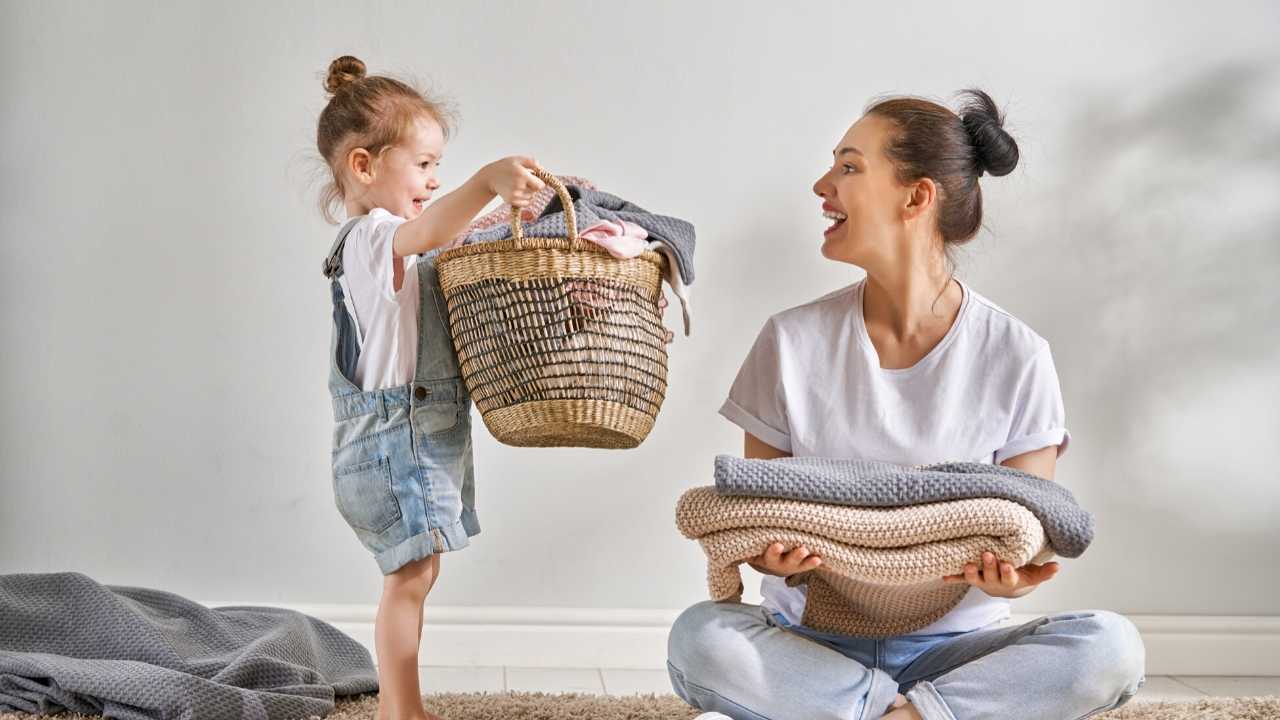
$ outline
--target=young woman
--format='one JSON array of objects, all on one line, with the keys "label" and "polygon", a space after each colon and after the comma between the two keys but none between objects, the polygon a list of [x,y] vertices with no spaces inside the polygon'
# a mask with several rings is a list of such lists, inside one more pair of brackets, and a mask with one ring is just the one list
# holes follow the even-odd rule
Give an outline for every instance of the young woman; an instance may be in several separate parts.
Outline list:
[{"label": "young woman", "polygon": [[[857,283],[771,317],[755,342],[720,412],[744,430],[746,457],[820,456],[874,460],[911,465],[953,460],[1003,464],[1052,480],[1056,461],[1069,442],[1058,380],[1048,343],[1033,330],[955,277],[949,269],[948,249],[974,237],[982,221],[981,175],[1004,176],[1015,167],[1019,154],[990,96],[967,90],[960,114],[928,101],[901,97],[872,105],[833,148],[833,165],[813,186],[832,225],[824,233],[822,255],[867,271]],[[947,720],[1002,718],[1080,719],[1121,705],[1136,693],[1144,678],[1144,648],[1133,623],[1112,612],[1097,610],[1045,616],[1017,627],[992,627],[1009,616],[1009,599],[1025,595],[1057,573],[1057,562],[1016,568],[989,553],[948,581],[970,585],[964,600],[940,620],[907,635],[878,639],[820,633],[801,624],[805,602],[803,587],[788,588],[783,578],[821,565],[806,548],[774,545],[751,564],[765,576],[762,606],[704,601],[683,612],[670,631],[668,668],[677,694],[712,717],[825,720],[873,718]]]}]

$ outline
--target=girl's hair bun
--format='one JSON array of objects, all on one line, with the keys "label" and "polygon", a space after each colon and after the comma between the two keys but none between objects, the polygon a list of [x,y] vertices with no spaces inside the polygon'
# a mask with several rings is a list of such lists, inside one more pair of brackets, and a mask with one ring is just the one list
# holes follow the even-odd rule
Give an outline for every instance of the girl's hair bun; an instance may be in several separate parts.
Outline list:
[{"label": "girl's hair bun", "polygon": [[330,94],[336,94],[341,88],[366,76],[366,65],[355,56],[345,55],[334,59],[330,64],[328,74],[324,84],[326,91]]},{"label": "girl's hair bun", "polygon": [[1003,128],[1004,120],[992,98],[982,90],[970,89],[962,93],[962,107],[959,114],[977,155],[979,175],[985,172],[993,176],[1002,176],[1011,172],[1018,164],[1019,154],[1016,142]]}]

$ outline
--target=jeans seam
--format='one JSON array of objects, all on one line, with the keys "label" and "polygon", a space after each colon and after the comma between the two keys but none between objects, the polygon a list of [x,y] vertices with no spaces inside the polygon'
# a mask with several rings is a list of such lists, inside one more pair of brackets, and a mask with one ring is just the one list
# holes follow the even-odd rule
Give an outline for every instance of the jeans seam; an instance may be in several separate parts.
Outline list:
[{"label": "jeans seam", "polygon": [[[873,668],[868,670],[871,674],[870,686],[866,695],[863,700],[863,706],[860,718],[864,719],[881,717],[885,714],[887,706],[878,710],[872,705],[872,700],[876,696],[878,688],[877,685],[883,686],[885,681],[881,680],[881,676],[889,678],[888,682],[894,684],[895,699],[898,692],[898,684],[885,672],[877,668]],[[877,711],[880,715],[871,715]]]},{"label": "jeans seam", "polygon": [[[1034,634],[1040,628],[1044,626],[1047,622],[1038,625],[1025,635],[1018,638],[1012,643],[988,650],[980,654],[956,663],[936,672],[932,679],[940,679],[948,673],[952,671],[988,656],[1003,649],[1011,646],[1023,638]],[[925,681],[926,676],[922,676],[917,682]],[[910,668],[910,664],[904,671],[904,672]],[[918,656],[912,663],[919,659]]]},{"label": "jeans seam", "polygon": [[383,436],[393,432],[401,430],[401,426],[410,421],[406,418],[405,420],[398,421],[393,425],[361,435],[340,446],[333,449],[333,455],[341,451],[358,444],[364,444],[378,439]]},{"label": "jeans seam", "polygon": [[[1111,709],[1117,708],[1129,699],[1137,695],[1137,690],[1132,693],[1121,692],[1117,699],[1108,704],[1101,705],[1083,715],[1079,716],[1076,720],[1085,720],[1101,712],[1107,711]],[[1141,687],[1141,683],[1139,683],[1139,688]]]},{"label": "jeans seam", "polygon": [[1115,705],[1115,703],[1110,704],[1104,704],[1076,718],[1076,720],[1085,720],[1085,719],[1096,715],[1099,713],[1109,709]]},{"label": "jeans seam", "polygon": [[[910,696],[919,695],[923,695],[930,701],[937,703],[947,715],[943,720],[956,720],[956,717],[931,681],[922,680],[911,688],[906,695],[910,701]],[[925,717],[918,704],[912,702],[916,709],[926,720],[934,720],[936,719]],[[921,687],[921,683],[927,684],[927,690]]]},{"label": "jeans seam", "polygon": [[[708,694],[713,695],[728,704],[741,709],[758,717],[768,720],[772,719],[726,697],[712,689],[707,688],[689,680],[683,671],[676,667],[668,659],[667,664],[670,669],[679,675],[682,681],[685,686],[695,688]],[[697,708],[701,710],[704,708]]]}]

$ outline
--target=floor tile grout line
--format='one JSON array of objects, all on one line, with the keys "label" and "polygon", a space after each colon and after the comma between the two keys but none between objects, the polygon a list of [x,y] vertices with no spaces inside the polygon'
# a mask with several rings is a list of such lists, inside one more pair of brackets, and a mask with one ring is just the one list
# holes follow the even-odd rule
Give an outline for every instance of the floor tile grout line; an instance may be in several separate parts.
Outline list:
[{"label": "floor tile grout line", "polygon": [[1209,693],[1192,685],[1181,679],[1181,677],[1174,675],[1165,676],[1173,680],[1173,681],[1202,695],[1208,697]]}]

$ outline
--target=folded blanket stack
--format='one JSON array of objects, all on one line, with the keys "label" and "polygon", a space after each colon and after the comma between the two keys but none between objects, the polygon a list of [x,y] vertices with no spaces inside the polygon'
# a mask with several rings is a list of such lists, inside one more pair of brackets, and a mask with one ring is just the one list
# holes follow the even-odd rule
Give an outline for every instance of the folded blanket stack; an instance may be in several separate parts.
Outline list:
[{"label": "folded blanket stack", "polygon": [[677,505],[677,526],[686,537],[698,540],[707,556],[709,593],[714,600],[739,599],[742,590],[738,564],[759,555],[774,541],[789,547],[803,544],[823,559],[821,568],[788,578],[788,585],[808,584],[803,624],[818,630],[867,637],[884,637],[914,631],[943,616],[962,599],[969,585],[943,583],[942,576],[959,573],[986,549],[1016,566],[1043,562],[1055,555],[1077,557],[1092,540],[1093,521],[1065,488],[1030,474],[1000,466],[975,463],[949,463],[909,467],[885,463],[814,458],[755,460],[719,456],[716,461],[716,486],[690,489]]}]

